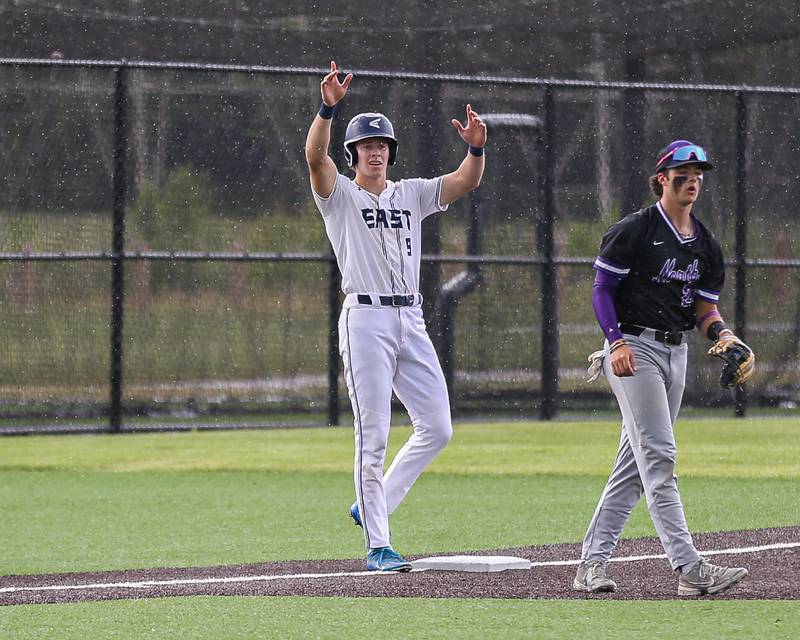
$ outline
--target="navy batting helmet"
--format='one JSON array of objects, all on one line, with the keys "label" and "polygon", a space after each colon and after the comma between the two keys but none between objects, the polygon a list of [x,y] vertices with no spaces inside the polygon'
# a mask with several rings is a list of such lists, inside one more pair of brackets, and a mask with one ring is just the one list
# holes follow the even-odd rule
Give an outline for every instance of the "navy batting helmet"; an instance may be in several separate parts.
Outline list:
[{"label": "navy batting helmet", "polygon": [[702,170],[709,170],[713,169],[713,164],[709,162],[705,150],[701,147],[688,140],[675,140],[657,154],[656,173],[681,166],[691,164],[698,164]]},{"label": "navy batting helmet", "polygon": [[354,166],[357,162],[357,155],[355,143],[364,139],[376,137],[386,139],[389,146],[389,165],[393,165],[395,161],[398,143],[395,137],[392,124],[387,117],[379,113],[360,113],[351,119],[346,129],[344,145],[345,151],[345,156],[349,166]]}]

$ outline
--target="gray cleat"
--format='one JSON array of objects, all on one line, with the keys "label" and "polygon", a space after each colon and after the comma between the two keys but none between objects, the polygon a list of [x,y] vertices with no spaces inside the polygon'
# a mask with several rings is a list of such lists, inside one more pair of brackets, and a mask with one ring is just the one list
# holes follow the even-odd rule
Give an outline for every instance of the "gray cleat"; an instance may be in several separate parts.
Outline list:
[{"label": "gray cleat", "polygon": [[573,590],[593,593],[606,592],[615,592],[617,589],[617,584],[606,576],[607,561],[583,561],[579,566],[573,584]]},{"label": "gray cleat", "polygon": [[710,564],[705,558],[701,558],[699,564],[691,571],[679,576],[678,595],[712,595],[723,591],[738,583],[749,574],[746,568],[731,568]]}]

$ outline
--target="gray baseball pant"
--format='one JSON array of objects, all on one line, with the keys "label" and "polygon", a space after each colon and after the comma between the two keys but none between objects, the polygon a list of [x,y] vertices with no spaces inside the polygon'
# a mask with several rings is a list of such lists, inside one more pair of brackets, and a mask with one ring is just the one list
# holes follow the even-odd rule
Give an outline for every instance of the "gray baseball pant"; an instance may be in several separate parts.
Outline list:
[{"label": "gray baseball pant", "polygon": [[614,467],[600,498],[583,542],[582,559],[606,561],[610,558],[633,508],[644,492],[652,521],[673,569],[696,562],[699,558],[687,525],[675,475],[676,449],[673,426],[679,410],[684,389],[688,347],[685,339],[681,345],[668,345],[654,340],[652,330],[648,329],[640,336],[624,335],[635,355],[637,370],[633,377],[618,377],[612,372],[607,341],[605,345],[604,371],[620,407],[623,420],[620,442]]}]

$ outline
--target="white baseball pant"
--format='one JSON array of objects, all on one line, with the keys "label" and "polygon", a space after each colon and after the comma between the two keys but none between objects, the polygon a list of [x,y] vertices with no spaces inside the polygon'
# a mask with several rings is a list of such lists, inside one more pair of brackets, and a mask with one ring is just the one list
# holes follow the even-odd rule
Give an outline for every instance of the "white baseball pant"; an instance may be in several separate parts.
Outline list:
[{"label": "white baseball pant", "polygon": [[[347,296],[339,322],[340,350],[343,360],[345,377],[354,414],[355,455],[354,466],[354,483],[367,549],[390,546],[388,517],[397,508],[421,473],[450,440],[452,429],[448,395],[442,370],[426,329],[420,306],[396,307],[357,304],[352,294]],[[409,413],[413,429],[411,436],[397,454],[387,471],[383,472],[391,418],[391,399],[393,390]]]}]

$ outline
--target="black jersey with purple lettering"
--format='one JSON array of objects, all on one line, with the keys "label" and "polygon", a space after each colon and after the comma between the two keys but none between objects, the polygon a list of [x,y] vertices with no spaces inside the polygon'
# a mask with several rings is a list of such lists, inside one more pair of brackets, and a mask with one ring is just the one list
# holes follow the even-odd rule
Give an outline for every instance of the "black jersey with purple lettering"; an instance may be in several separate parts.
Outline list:
[{"label": "black jersey with purple lettering", "polygon": [[651,206],[629,215],[610,227],[602,239],[600,252],[594,264],[595,269],[618,277],[622,280],[615,294],[615,305],[618,321],[668,331],[683,331],[692,329],[696,324],[695,299],[700,298],[717,305],[725,276],[721,247],[713,234],[693,215],[695,236],[683,238],[658,202]]}]

